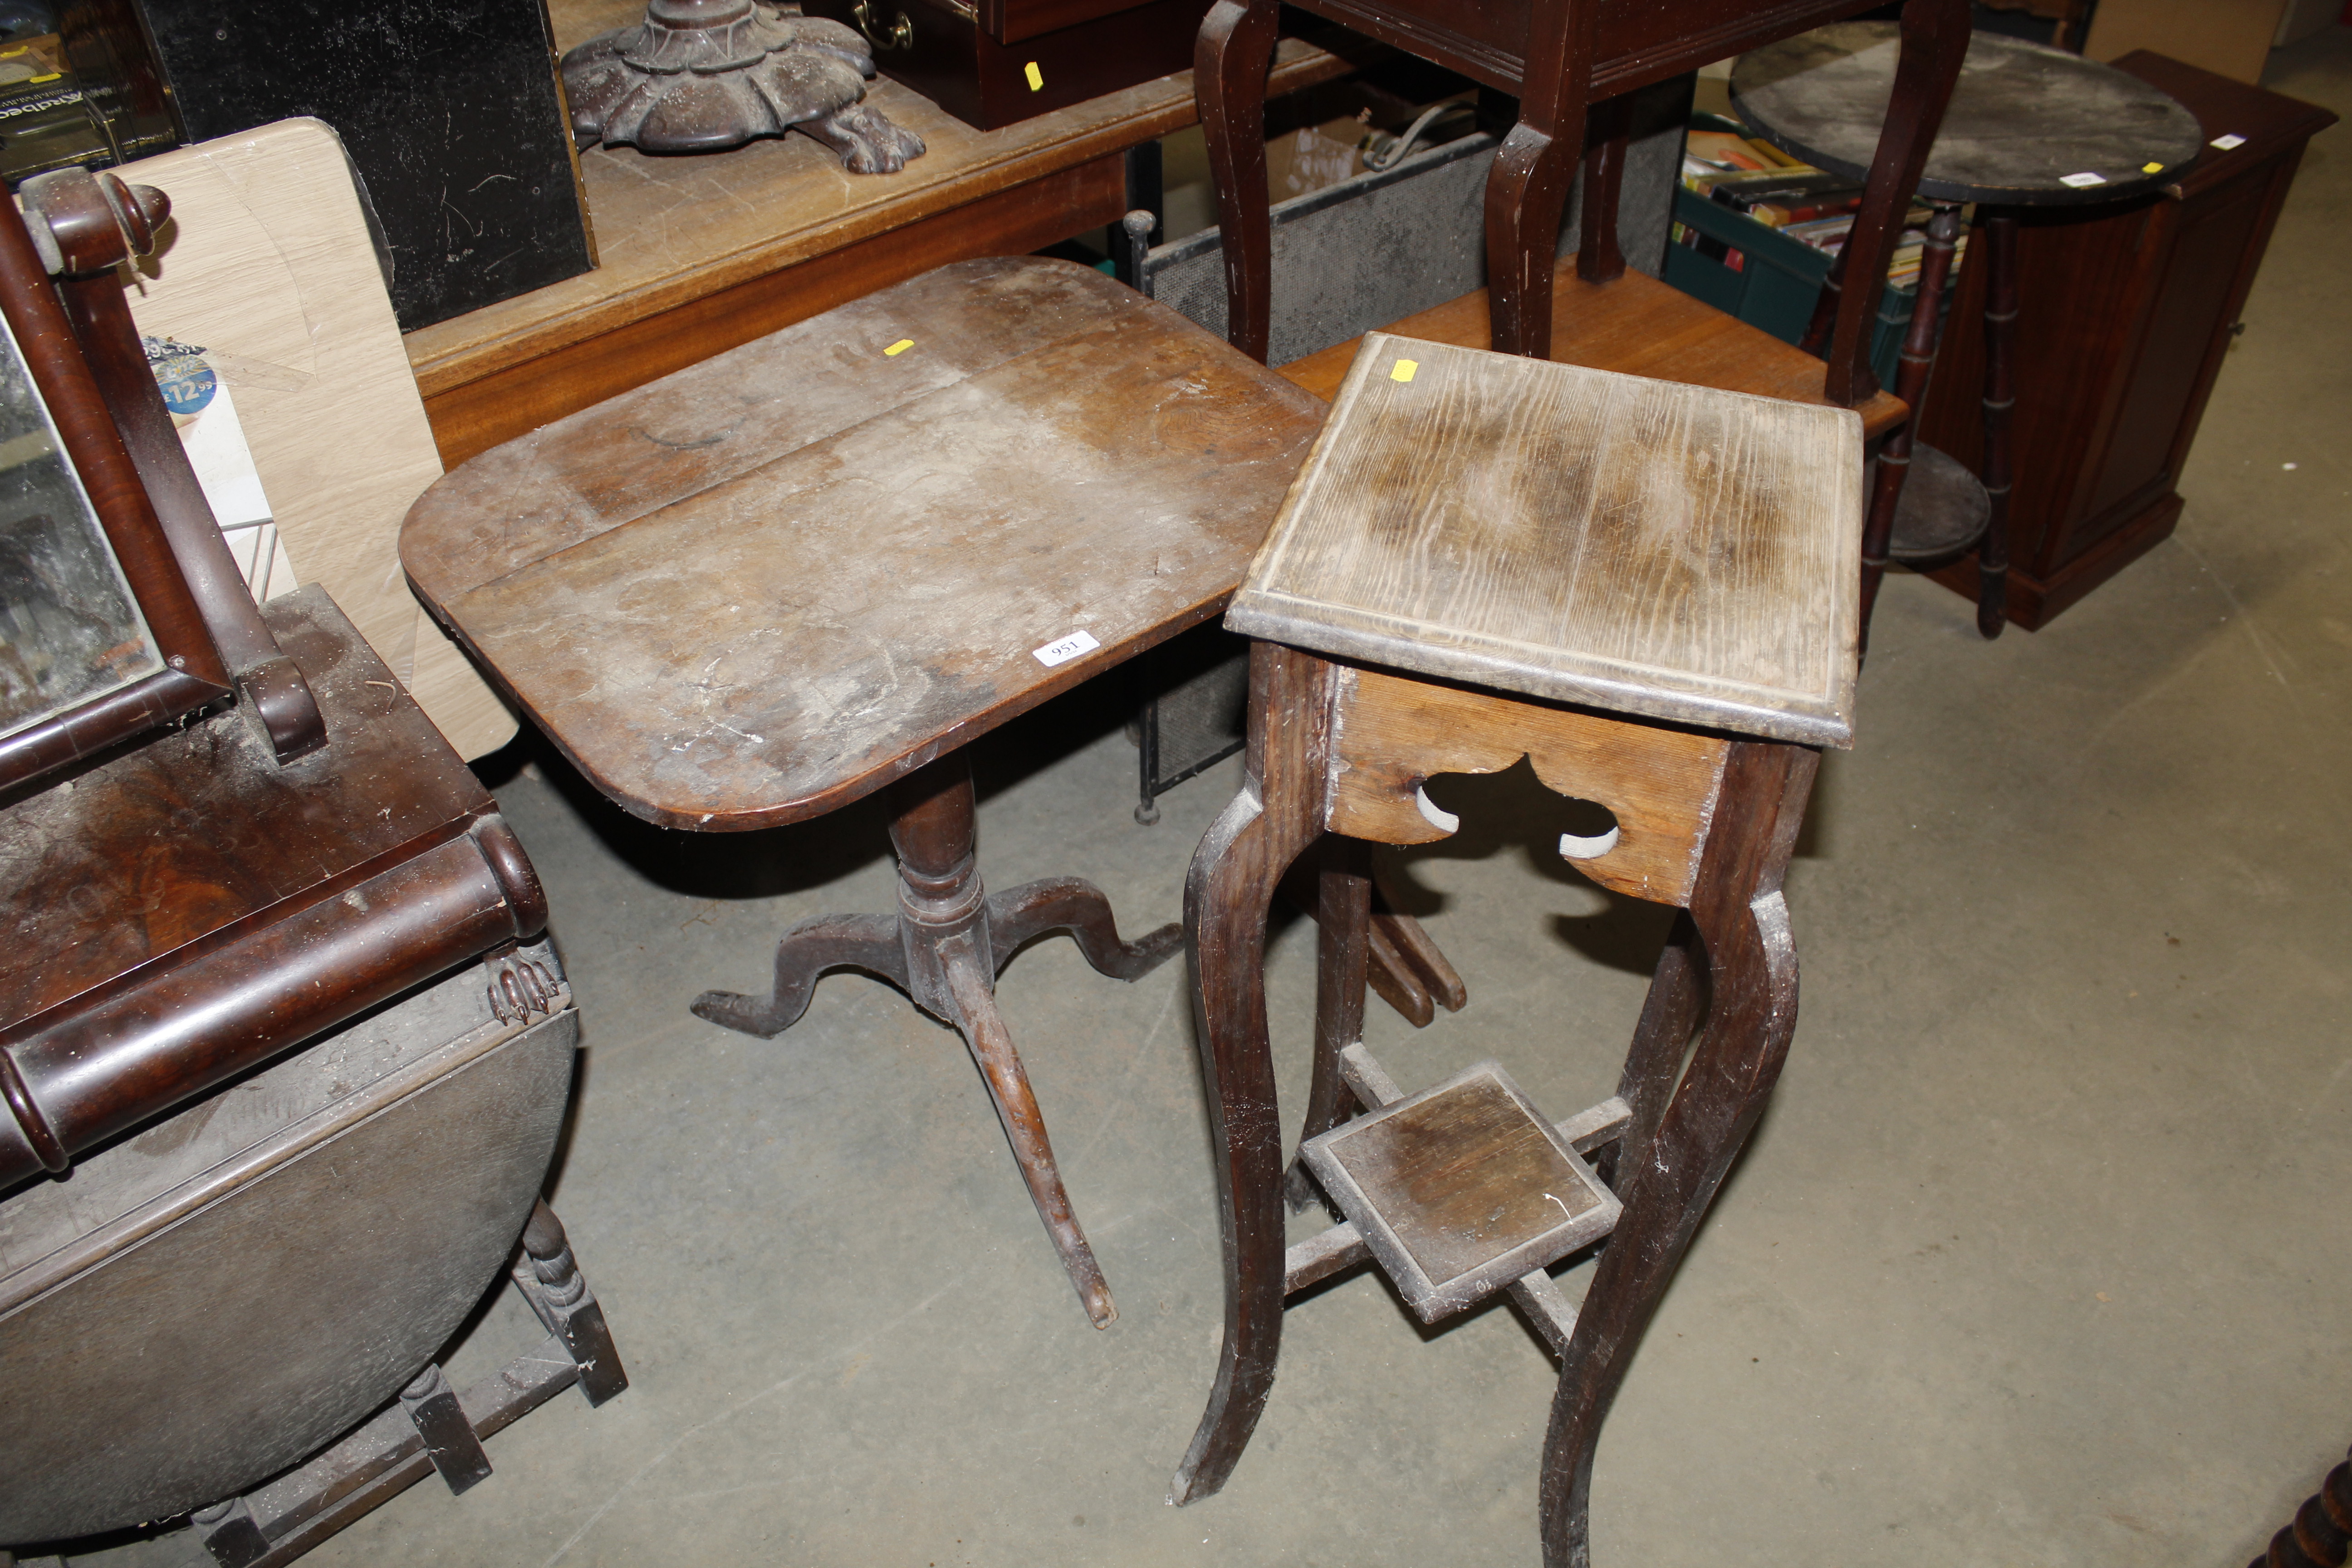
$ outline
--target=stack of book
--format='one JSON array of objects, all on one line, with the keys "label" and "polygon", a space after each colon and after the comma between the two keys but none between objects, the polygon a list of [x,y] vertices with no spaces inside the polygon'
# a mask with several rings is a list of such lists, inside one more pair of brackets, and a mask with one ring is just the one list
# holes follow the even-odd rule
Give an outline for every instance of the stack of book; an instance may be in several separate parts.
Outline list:
[{"label": "stack of book", "polygon": [[[1833,258],[1843,247],[1864,195],[1862,184],[1802,163],[1758,138],[1694,124],[1686,133],[1682,179],[1688,189]],[[1917,279],[1929,211],[1915,205],[1908,214],[1887,275],[1890,282],[1908,286]],[[1677,222],[1671,236],[1675,243],[1696,248],[1735,270],[1743,269],[1744,258],[1738,250]]]}]

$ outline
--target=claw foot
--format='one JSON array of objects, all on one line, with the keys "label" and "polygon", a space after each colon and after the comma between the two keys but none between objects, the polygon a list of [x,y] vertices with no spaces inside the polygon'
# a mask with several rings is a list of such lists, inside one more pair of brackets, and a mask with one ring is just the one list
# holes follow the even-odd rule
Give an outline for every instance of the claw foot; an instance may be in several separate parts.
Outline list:
[{"label": "claw foot", "polygon": [[552,974],[543,964],[522,956],[519,951],[511,947],[486,957],[488,1001],[494,1015],[501,1023],[520,1024],[536,1013],[552,1014],[559,989]]},{"label": "claw foot", "polygon": [[835,151],[851,174],[887,174],[900,171],[908,162],[923,154],[927,147],[919,136],[891,121],[862,100],[829,114],[800,122],[797,128]]}]

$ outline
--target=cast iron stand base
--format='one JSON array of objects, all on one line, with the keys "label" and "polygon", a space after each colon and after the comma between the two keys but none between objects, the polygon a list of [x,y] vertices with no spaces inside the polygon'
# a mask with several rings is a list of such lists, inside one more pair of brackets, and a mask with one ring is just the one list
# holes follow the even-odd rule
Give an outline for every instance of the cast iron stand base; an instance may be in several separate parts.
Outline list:
[{"label": "cast iron stand base", "polygon": [[869,48],[855,30],[833,21],[802,16],[750,0],[650,0],[642,24],[599,36],[564,55],[561,72],[578,143],[629,143],[656,153],[719,152],[796,128],[833,149],[853,174],[892,174],[926,151],[922,141],[864,103],[865,81],[876,73]]}]

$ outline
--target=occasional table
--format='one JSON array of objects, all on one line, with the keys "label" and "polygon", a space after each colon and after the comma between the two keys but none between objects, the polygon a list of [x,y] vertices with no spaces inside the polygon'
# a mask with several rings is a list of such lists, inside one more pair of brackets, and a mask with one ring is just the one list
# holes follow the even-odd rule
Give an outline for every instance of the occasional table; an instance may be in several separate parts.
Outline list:
[{"label": "occasional table", "polygon": [[[1931,564],[1976,550],[1979,563],[1978,626],[1983,637],[1997,637],[2006,619],[2019,223],[2023,210],[2129,202],[2176,179],[2204,144],[2197,119],[2162,91],[2116,68],[2011,37],[1975,34],[1917,191],[1935,211],[1896,394],[1916,409],[1928,382],[1961,204],[1977,203],[1981,267],[1986,270],[1984,445],[1980,496],[1948,458],[1927,447],[1914,453],[1913,421],[1883,452],[1863,547],[1864,628],[1882,574],[1891,561]],[[1896,31],[1892,23],[1840,23],[1748,53],[1733,68],[1732,109],[1760,135],[1814,165],[1857,180],[1867,173],[1895,80]],[[1927,482],[1906,501],[1906,469],[1916,466]]]},{"label": "occasional table", "polygon": [[[1226,618],[1255,643],[1247,782],[1204,837],[1186,883],[1186,923],[1219,1177],[1227,1294],[1224,1344],[1208,1405],[1171,1492],[1182,1504],[1219,1490],[1235,1466],[1272,1390],[1286,1297],[1357,1262],[1378,1261],[1424,1323],[1508,1289],[1562,1361],[1542,1467],[1543,1544],[1551,1568],[1585,1568],[1587,1501],[1598,1432],[1669,1279],[1772,1089],[1796,1023],[1798,964],[1780,887],[1823,747],[1852,742],[1864,422],[1853,413],[1377,333],[1366,335],[1329,418]],[[1496,1063],[1477,1064],[1420,1094],[1402,1093],[1360,1044],[1369,887],[1362,846],[1438,842],[1460,826],[1425,791],[1433,774],[1500,772],[1525,760],[1547,788],[1599,804],[1615,819],[1604,832],[1561,837],[1559,853],[1604,888],[1679,910],[1613,1095],[1560,1121],[1538,1111]],[[1267,902],[1286,868],[1327,832],[1359,855],[1323,865],[1315,1065],[1302,1160],[1346,1221],[1286,1249],[1282,1153],[1263,973]],[[1610,1236],[1580,1307],[1562,1295],[1548,1268]]]},{"label": "occasional table", "polygon": [[1032,937],[1067,931],[1097,970],[1132,980],[1177,951],[1177,926],[1122,943],[1102,893],[1078,879],[1050,879],[990,896],[975,868],[973,790],[962,747],[1006,721],[1223,609],[1323,418],[1319,402],[1173,313],[1087,268],[1036,258],[992,258],[943,267],[562,419],[460,465],[418,500],[404,527],[401,552],[420,597],[591,782],[628,811],[664,826],[723,833],[800,823],[887,787],[901,881],[895,911],[813,919],[783,934],[767,997],[707,991],[693,1009],[722,1026],[770,1037],[797,1020],[823,973],[853,967],[887,978],[961,1032],[984,1077],[1033,1196],[1090,1319],[1104,1327],[1116,1316],[1109,1292],[1065,1193],[1039,1110],[992,995],[996,974]]}]

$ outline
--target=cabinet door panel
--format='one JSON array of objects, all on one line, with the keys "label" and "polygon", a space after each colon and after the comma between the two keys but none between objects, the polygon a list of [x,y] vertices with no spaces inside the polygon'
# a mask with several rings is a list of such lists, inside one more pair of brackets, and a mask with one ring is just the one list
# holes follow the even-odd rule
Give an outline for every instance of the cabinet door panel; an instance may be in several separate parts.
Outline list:
[{"label": "cabinet door panel", "polygon": [[2126,520],[2133,509],[2117,505],[2155,483],[2168,489],[2174,479],[2168,468],[2181,424],[2218,365],[2217,342],[2229,325],[2226,308],[2236,297],[2239,268],[2246,263],[2248,240],[2261,213],[2263,183],[2248,180],[2179,203],[2170,257],[2144,329],[2140,350],[2126,387],[2115,428],[2082,522],[2065,542],[2060,559],[2071,559]]}]

